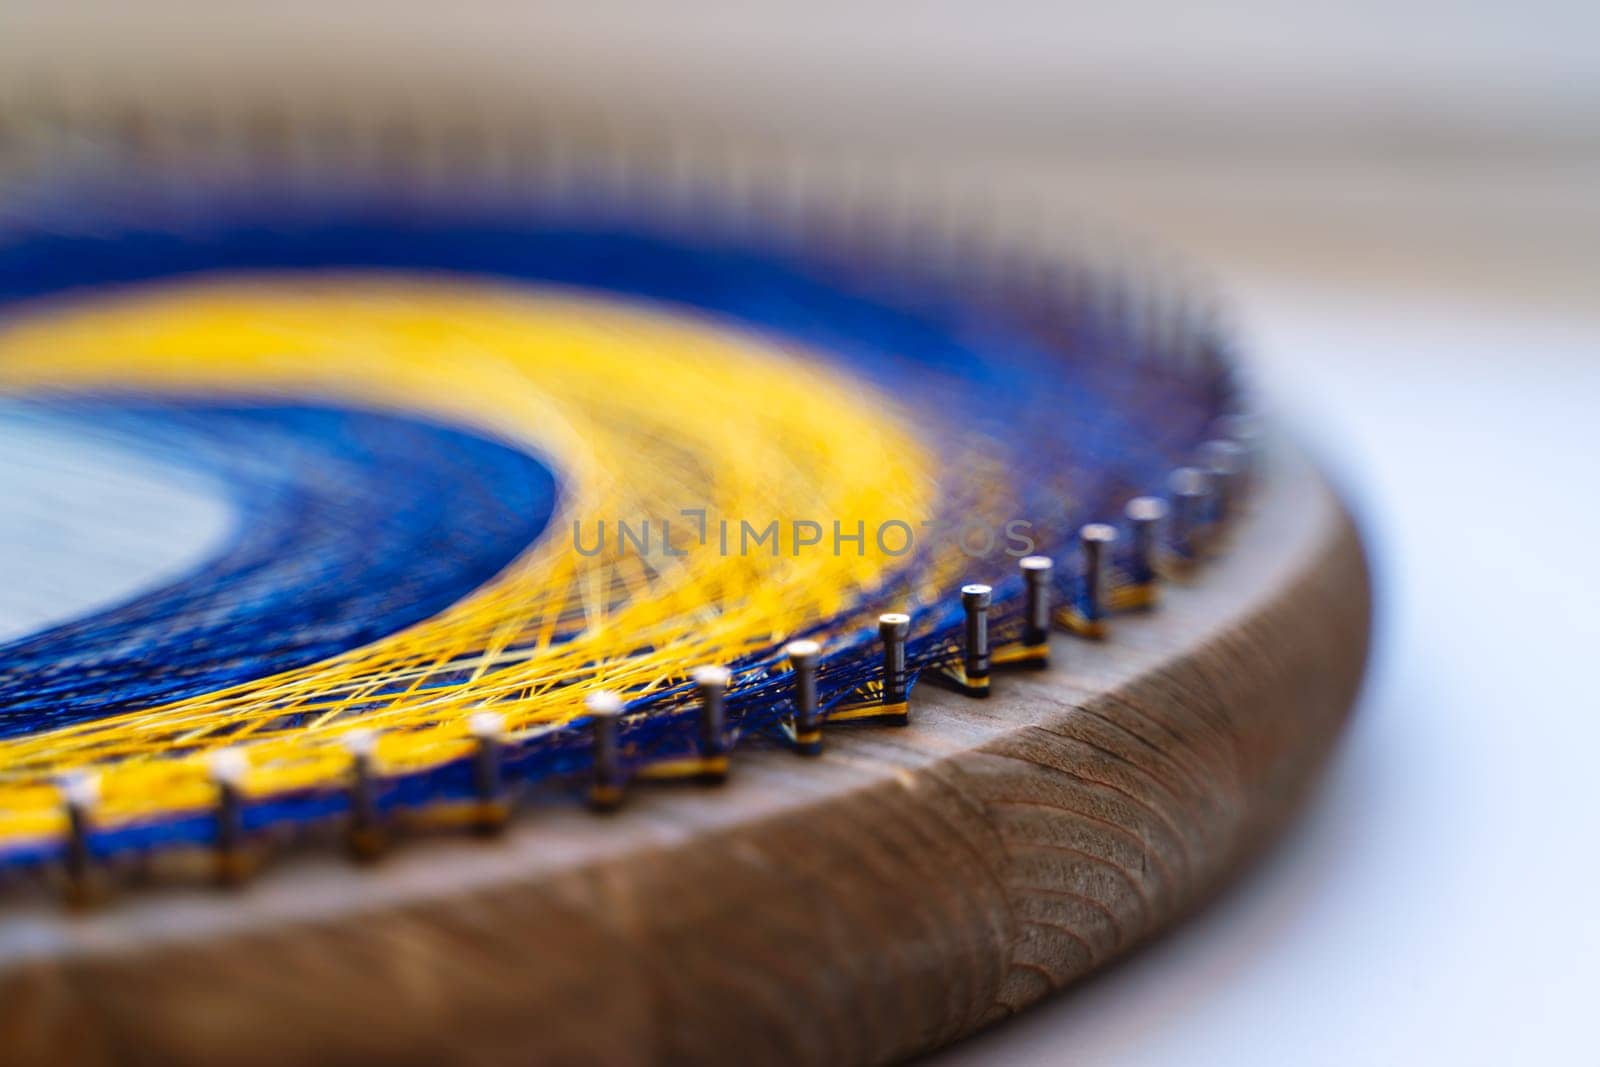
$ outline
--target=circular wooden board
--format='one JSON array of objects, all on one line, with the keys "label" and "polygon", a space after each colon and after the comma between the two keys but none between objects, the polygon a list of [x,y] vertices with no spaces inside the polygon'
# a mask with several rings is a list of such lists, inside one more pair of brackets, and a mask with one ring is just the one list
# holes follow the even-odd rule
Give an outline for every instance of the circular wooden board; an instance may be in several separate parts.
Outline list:
[{"label": "circular wooden board", "polygon": [[741,748],[725,787],[636,787],[618,815],[529,807],[499,839],[410,842],[370,868],[324,854],[284,857],[238,891],[156,888],[123,894],[92,914],[72,914],[48,899],[7,900],[0,918],[0,1043],[8,1063],[542,1062],[883,1062],[933,1048],[1007,1016],[1121,956],[1205,902],[1293,816],[1330,751],[1362,677],[1371,612],[1366,564],[1353,525],[1324,480],[1291,446],[1271,443],[1251,512],[1238,523],[1227,550],[1146,616],[1119,618],[1103,644],[1056,637],[1052,671],[998,676],[993,699],[972,700],[919,686],[910,728],[831,728],[821,758]]}]

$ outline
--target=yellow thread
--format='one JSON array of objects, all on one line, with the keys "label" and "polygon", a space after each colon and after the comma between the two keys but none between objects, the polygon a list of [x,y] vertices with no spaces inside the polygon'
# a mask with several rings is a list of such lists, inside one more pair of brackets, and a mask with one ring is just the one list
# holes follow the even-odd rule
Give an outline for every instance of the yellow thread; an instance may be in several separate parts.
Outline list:
[{"label": "yellow thread", "polygon": [[729,761],[726,756],[702,757],[693,756],[664,760],[650,764],[638,771],[638,777],[647,780],[674,780],[710,776],[723,776],[727,774]]},{"label": "yellow thread", "polygon": [[1158,602],[1159,592],[1157,585],[1153,582],[1122,585],[1114,587],[1109,596],[1109,608],[1114,612],[1132,611],[1150,607]]},{"label": "yellow thread", "polygon": [[903,719],[909,715],[908,703],[902,702],[888,704],[877,702],[836,708],[828,713],[826,720],[829,724],[836,723],[860,721],[892,720]]},{"label": "yellow thread", "polygon": [[[102,826],[212,804],[205,753],[226,745],[251,745],[251,794],[340,782],[349,761],[337,737],[356,725],[382,729],[375,758],[387,774],[426,768],[471,752],[466,718],[487,706],[504,714],[511,734],[577,717],[585,694],[601,688],[646,692],[681,680],[687,670],[773,645],[881,589],[896,567],[867,536],[864,552],[743,555],[694,546],[681,507],[706,507],[713,519],[863,521],[916,520],[935,512],[934,461],[882,397],[833,376],[806,354],[698,320],[588,296],[456,280],[343,275],[296,281],[277,277],[154,288],[37,314],[0,331],[0,388],[16,393],[85,388],[319,399],[413,412],[478,429],[550,457],[565,493],[548,535],[483,588],[433,618],[366,646],[314,665],[161,707],[0,742],[0,840],[63,832],[55,775],[93,765],[102,775]],[[670,520],[684,559],[606,552],[588,559],[570,551],[572,520]],[[427,687],[430,678],[470,670],[472,684]],[[288,712],[309,714],[310,726],[280,727]]]},{"label": "yellow thread", "polygon": [[998,647],[992,651],[990,661],[992,666],[1002,666],[1026,663],[1048,662],[1049,650],[1047,645],[1032,646],[1016,643]]}]

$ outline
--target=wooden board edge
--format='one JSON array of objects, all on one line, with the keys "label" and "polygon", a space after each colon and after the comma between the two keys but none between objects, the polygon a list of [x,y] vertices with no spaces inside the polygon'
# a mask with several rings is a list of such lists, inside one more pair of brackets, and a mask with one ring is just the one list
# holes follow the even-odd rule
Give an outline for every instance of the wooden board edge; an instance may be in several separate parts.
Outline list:
[{"label": "wooden board edge", "polygon": [[[442,890],[390,893],[364,908],[309,906],[303,914],[175,935],[144,933],[138,908],[70,930],[71,950],[17,957],[0,974],[0,1035],[11,1062],[636,1062],[881,1063],[945,1044],[1047,996],[1133,949],[1209,898],[1298,811],[1333,745],[1360,683],[1369,641],[1370,577],[1355,525],[1324,480],[1298,455],[1280,450],[1266,491],[1229,557],[1173,598],[1176,621],[1130,625],[1130,644],[1090,652],[1068,645],[1080,672],[1023,677],[979,712],[955,697],[928,697],[927,731],[869,731],[830,746],[843,770],[817,769],[817,785],[688,834],[644,810],[614,817],[629,845]],[[745,790],[780,791],[806,773],[777,752],[759,757]],[[520,846],[537,850],[538,829]]]}]

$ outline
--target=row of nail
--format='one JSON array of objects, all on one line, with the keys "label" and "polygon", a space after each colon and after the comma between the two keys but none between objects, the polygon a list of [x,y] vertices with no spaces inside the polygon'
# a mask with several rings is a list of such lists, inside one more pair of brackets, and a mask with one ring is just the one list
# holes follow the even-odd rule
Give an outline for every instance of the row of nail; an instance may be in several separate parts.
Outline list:
[{"label": "row of nail", "polygon": [[[1113,613],[1153,608],[1162,578],[1186,579],[1203,559],[1219,550],[1250,489],[1257,452],[1249,423],[1229,422],[1226,436],[1206,443],[1197,453],[1197,465],[1172,472],[1166,496],[1138,496],[1126,502],[1121,525],[1093,522],[1078,529],[1072,573],[1047,556],[1028,556],[1018,561],[1018,596],[1006,599],[999,643],[994,643],[995,587],[974,583],[960,587],[960,621],[953,634],[912,641],[917,621],[910,613],[885,613],[877,621],[882,663],[875,678],[826,706],[819,698],[819,670],[827,666],[822,643],[809,639],[788,642],[779,661],[753,671],[783,686],[776,738],[804,757],[821,754],[825,725],[908,725],[911,689],[920,676],[970,697],[987,697],[994,670],[1048,668],[1052,630],[1102,640]],[[690,673],[696,725],[685,751],[629,761],[625,698],[613,692],[592,692],[574,728],[585,733],[590,769],[584,796],[597,812],[617,809],[633,780],[725,781],[735,740],[727,704],[736,674],[725,666],[707,664]],[[374,731],[356,728],[341,738],[349,758],[344,837],[352,856],[371,860],[383,852],[391,835],[383,803],[384,783]],[[210,769],[215,790],[213,868],[216,881],[236,885],[256,866],[244,819],[248,765],[245,749],[231,748],[212,753]],[[495,712],[470,715],[472,802],[464,806],[464,822],[482,833],[504,826],[514,809],[503,757],[516,740]],[[99,796],[95,777],[82,774],[61,784],[67,836],[60,856],[71,900],[86,901],[98,896],[95,807]],[[938,612],[923,612],[924,623],[938,629]]]},{"label": "row of nail", "polygon": [[690,219],[699,227],[806,237],[809,247],[833,247],[857,259],[878,259],[941,277],[970,301],[1000,289],[1041,290],[1063,310],[1111,335],[1114,357],[1225,367],[1210,300],[1197,298],[1195,280],[1123,239],[1076,224],[1076,266],[1038,250],[1027,254],[1048,199],[1013,214],[988,201],[946,202],[954,194],[930,195],[902,220],[895,199],[850,196],[860,183],[845,172],[810,174],[782,156],[741,156],[734,146],[711,141],[678,141],[650,131],[600,125],[446,121],[446,116],[343,113],[325,105],[314,113],[244,111],[180,117],[125,102],[35,101],[32,121],[18,120],[13,138],[19,147],[37,140],[43,179],[50,188],[88,144],[109,147],[156,188],[172,194],[176,211],[187,214],[208,183],[236,171],[281,182],[306,181],[311,191],[356,178],[368,167],[397,189],[436,179],[457,195],[463,178],[472,178],[490,198],[512,192],[559,201],[565,210],[648,206],[656,224]]}]

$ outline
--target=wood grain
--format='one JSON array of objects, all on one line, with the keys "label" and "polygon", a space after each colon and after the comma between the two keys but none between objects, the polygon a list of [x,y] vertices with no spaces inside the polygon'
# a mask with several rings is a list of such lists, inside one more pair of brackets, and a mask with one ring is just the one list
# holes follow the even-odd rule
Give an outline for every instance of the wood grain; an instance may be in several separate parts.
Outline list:
[{"label": "wood grain", "polygon": [[1169,926],[1215,892],[1295,814],[1331,749],[1357,689],[1366,657],[1370,608],[1367,569],[1356,532],[1332,491],[1301,455],[1280,444],[1229,551],[1147,617],[1120,619],[1104,645],[1058,637],[1050,673],[999,676],[994,700],[973,701],[920,686],[910,729],[835,728],[815,761],[778,751],[740,751],[726,787],[636,789],[617,816],[532,807],[500,839],[412,842],[369,870],[316,854],[285,859],[234,893],[162,888],[125,895],[97,913],[72,916],[45,900],[0,901],[0,1035],[6,1063],[680,1062],[868,1063],[890,1061],[949,1042],[1069,985]]}]

